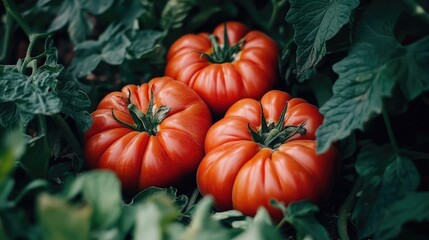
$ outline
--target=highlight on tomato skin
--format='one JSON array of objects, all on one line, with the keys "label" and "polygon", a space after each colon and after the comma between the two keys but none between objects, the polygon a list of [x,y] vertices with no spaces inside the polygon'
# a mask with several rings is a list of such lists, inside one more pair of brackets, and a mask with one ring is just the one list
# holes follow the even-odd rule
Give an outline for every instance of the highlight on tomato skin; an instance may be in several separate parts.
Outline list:
[{"label": "highlight on tomato skin", "polygon": [[276,42],[267,35],[257,30],[251,30],[242,23],[230,21],[217,25],[212,34],[204,33],[184,35],[174,42],[168,51],[165,75],[185,83],[194,89],[206,103],[215,115],[222,116],[230,106],[240,99],[247,98],[259,99],[276,84],[278,68],[279,47]]},{"label": "highlight on tomato skin", "polygon": [[205,141],[206,155],[200,164],[197,173],[197,183],[202,195],[212,195],[219,210],[235,209],[253,217],[260,206],[264,206],[275,220],[280,220],[283,215],[280,210],[273,207],[269,203],[272,198],[285,204],[306,199],[319,203],[327,199],[332,191],[334,180],[339,164],[340,153],[334,146],[321,155],[316,154],[315,132],[322,123],[323,117],[316,107],[301,99],[292,97],[287,93],[276,90],[271,90],[264,95],[260,101],[248,98],[240,100],[230,107],[223,118],[214,124],[208,131]]},{"label": "highlight on tomato skin", "polygon": [[167,77],[153,79],[147,83],[139,86],[135,85],[127,85],[119,92],[112,92],[103,98],[96,109],[92,114],[94,121],[92,126],[84,135],[85,144],[84,154],[87,165],[92,168],[110,169],[114,171],[121,181],[125,192],[134,193],[150,186],[164,187],[169,186],[174,186],[185,177],[194,174],[200,161],[204,156],[204,138],[211,124],[211,113],[207,106],[195,92],[185,84]]}]

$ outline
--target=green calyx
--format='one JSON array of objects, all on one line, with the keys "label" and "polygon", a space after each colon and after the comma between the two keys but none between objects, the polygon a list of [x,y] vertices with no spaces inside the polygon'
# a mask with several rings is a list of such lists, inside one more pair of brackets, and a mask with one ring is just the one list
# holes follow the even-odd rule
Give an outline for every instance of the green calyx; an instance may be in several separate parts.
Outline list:
[{"label": "green calyx", "polygon": [[219,45],[218,40],[217,42],[216,36],[212,35],[209,36],[212,46],[212,53],[210,54],[205,53],[201,53],[209,62],[214,63],[222,63],[231,62],[235,59],[236,55],[236,54],[240,52],[244,43],[244,39],[241,39],[239,42],[232,46],[229,43],[227,32],[227,27],[225,23],[224,30],[224,42],[223,46]]},{"label": "green calyx", "polygon": [[297,134],[304,135],[306,134],[306,129],[304,128],[305,122],[301,123],[299,126],[295,126],[291,125],[283,126],[285,116],[287,109],[287,104],[286,104],[281,114],[279,121],[275,124],[276,123],[267,124],[262,106],[261,107],[261,128],[257,132],[252,129],[249,123],[248,128],[251,134],[254,141],[265,147],[273,149],[277,149],[278,147]]},{"label": "green calyx", "polygon": [[133,118],[134,124],[130,124],[126,122],[119,120],[114,113],[112,108],[112,117],[122,125],[130,128],[134,130],[142,132],[146,132],[150,135],[156,135],[158,125],[165,119],[169,112],[171,108],[166,106],[161,106],[154,110],[153,95],[153,91],[151,90],[149,103],[147,113],[143,113],[135,104],[131,103],[131,94],[129,90],[129,95],[128,99],[129,103],[127,107],[132,118]]}]

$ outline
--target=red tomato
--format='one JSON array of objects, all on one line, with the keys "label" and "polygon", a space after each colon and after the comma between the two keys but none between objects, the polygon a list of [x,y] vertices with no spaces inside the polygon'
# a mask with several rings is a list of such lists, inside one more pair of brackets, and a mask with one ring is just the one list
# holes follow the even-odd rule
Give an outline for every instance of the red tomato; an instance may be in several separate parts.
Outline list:
[{"label": "red tomato", "polygon": [[224,113],[234,103],[240,99],[248,97],[258,99],[274,85],[277,73],[279,47],[270,37],[259,31],[249,31],[245,25],[237,22],[227,22],[216,27],[212,35],[205,33],[184,35],[180,38],[170,47],[167,57],[166,75],[183,82],[192,87],[203,99],[214,113],[219,115]]},{"label": "red tomato", "polygon": [[208,131],[205,142],[206,155],[199,166],[197,173],[197,182],[202,194],[214,196],[217,209],[224,210],[234,208],[248,215],[254,216],[259,206],[267,208],[273,218],[278,220],[283,216],[280,211],[269,204],[270,198],[286,203],[307,199],[318,202],[328,197],[332,189],[334,174],[339,156],[339,152],[335,147],[331,147],[327,152],[321,155],[316,154],[315,132],[324,119],[316,107],[299,98],[293,98],[288,94],[282,91],[272,90],[265,94],[259,102],[253,99],[242,99],[231,106],[223,118],[213,125]]},{"label": "red tomato", "polygon": [[125,86],[121,92],[112,92],[102,99],[96,111],[91,114],[94,120],[92,127],[85,134],[85,158],[89,166],[93,168],[111,169],[115,171],[122,183],[124,189],[128,192],[134,192],[150,186],[170,186],[186,175],[195,172],[200,161],[204,155],[204,138],[211,124],[211,115],[207,106],[193,90],[184,84],[167,77],[153,79],[148,83],[140,86],[132,85]]}]

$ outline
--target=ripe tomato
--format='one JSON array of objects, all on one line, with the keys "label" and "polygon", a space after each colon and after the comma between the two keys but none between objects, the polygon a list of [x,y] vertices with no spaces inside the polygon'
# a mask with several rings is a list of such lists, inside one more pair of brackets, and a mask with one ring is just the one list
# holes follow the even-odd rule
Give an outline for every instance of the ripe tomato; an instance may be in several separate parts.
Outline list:
[{"label": "ripe tomato", "polygon": [[112,92],[102,99],[96,111],[92,113],[93,125],[84,135],[85,145],[85,158],[89,166],[93,168],[111,169],[115,171],[120,180],[125,191],[132,192],[151,186],[167,186],[172,185],[186,175],[196,171],[198,165],[204,154],[204,138],[211,124],[211,115],[207,106],[193,90],[184,84],[168,77],[154,78],[148,83],[140,86],[130,85],[124,86],[121,92]]},{"label": "ripe tomato", "polygon": [[212,35],[205,33],[184,35],[171,45],[167,57],[166,75],[183,82],[192,87],[203,99],[215,114],[222,115],[234,102],[246,97],[258,99],[274,85],[277,73],[279,47],[270,37],[259,31],[251,31],[243,24],[236,22],[227,22],[216,27]]},{"label": "ripe tomato", "polygon": [[282,216],[281,212],[269,204],[270,198],[286,203],[307,199],[318,202],[328,197],[332,189],[334,174],[339,156],[339,152],[335,147],[331,147],[327,152],[321,155],[316,154],[315,132],[324,119],[316,107],[302,99],[294,98],[282,91],[272,90],[263,96],[260,102],[249,98],[240,100],[230,107],[223,118],[213,125],[208,131],[205,142],[206,155],[201,162],[197,172],[197,182],[202,195],[212,195],[215,199],[216,207],[221,210],[236,209],[248,215],[255,215],[259,205],[267,208],[273,218],[279,220]]}]

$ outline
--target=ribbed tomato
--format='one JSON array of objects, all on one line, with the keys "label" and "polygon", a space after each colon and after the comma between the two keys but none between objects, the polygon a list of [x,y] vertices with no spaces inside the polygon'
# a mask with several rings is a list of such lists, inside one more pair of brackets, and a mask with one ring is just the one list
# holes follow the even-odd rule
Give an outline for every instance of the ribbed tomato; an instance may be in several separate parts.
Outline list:
[{"label": "ribbed tomato", "polygon": [[167,57],[166,75],[183,82],[192,87],[203,99],[215,114],[222,115],[234,102],[246,97],[258,99],[266,92],[271,89],[276,79],[279,49],[275,41],[260,31],[251,31],[243,24],[236,22],[227,22],[216,27],[212,34],[205,33],[184,35],[171,45]]},{"label": "ribbed tomato", "polygon": [[206,155],[199,166],[197,173],[197,183],[203,195],[212,195],[215,199],[216,207],[221,210],[225,210],[233,208],[239,210],[248,215],[255,215],[259,206],[265,206],[274,218],[278,220],[283,216],[280,211],[269,204],[270,198],[286,203],[307,199],[317,202],[327,198],[331,192],[335,170],[338,165],[339,152],[335,147],[331,147],[327,152],[321,155],[316,155],[315,131],[322,124],[323,118],[316,107],[302,99],[294,98],[282,91],[272,90],[265,94],[260,101],[252,99],[242,99],[229,108],[224,117],[212,126],[208,131],[205,142]]},{"label": "ribbed tomato", "polygon": [[102,99],[96,111],[92,113],[93,125],[85,134],[85,158],[89,167],[114,170],[121,181],[125,191],[132,192],[151,186],[168,186],[173,185],[186,174],[195,173],[197,167],[204,155],[204,138],[211,124],[211,114],[207,106],[195,92],[185,84],[167,77],[153,79],[148,83],[140,86],[130,85],[123,87],[122,91],[112,92]]}]

